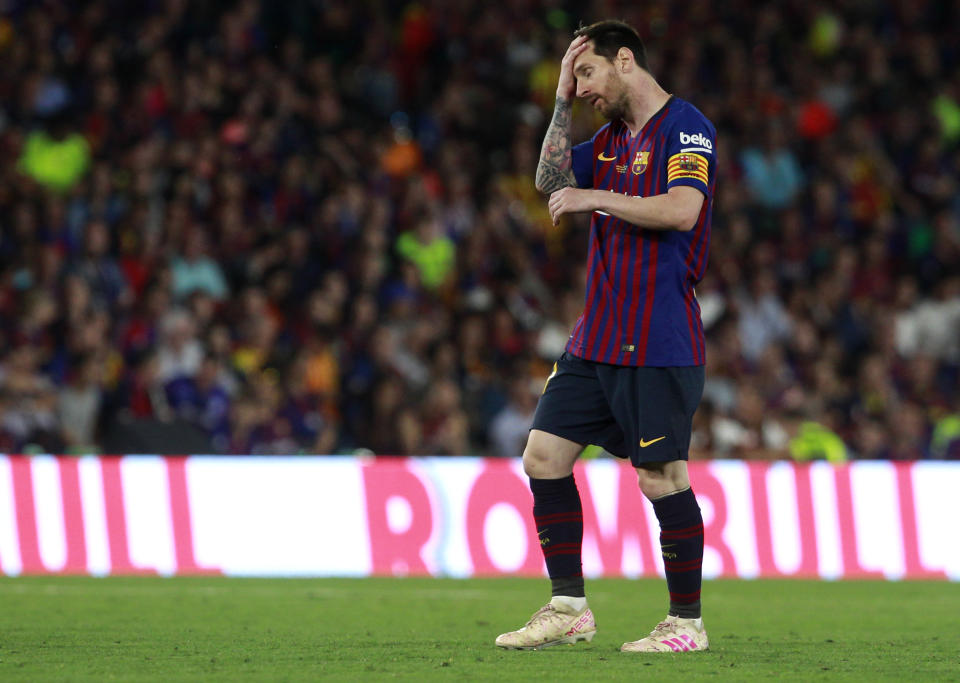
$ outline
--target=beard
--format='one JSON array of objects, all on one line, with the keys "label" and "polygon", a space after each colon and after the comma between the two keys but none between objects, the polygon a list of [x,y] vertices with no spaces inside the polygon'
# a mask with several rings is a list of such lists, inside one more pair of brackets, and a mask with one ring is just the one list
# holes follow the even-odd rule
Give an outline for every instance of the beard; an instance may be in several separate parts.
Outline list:
[{"label": "beard", "polygon": [[602,97],[602,103],[599,108],[602,115],[606,118],[611,121],[623,118],[627,112],[629,101],[627,95],[626,89],[621,80],[613,73],[608,82],[608,91],[614,96],[610,98]]}]

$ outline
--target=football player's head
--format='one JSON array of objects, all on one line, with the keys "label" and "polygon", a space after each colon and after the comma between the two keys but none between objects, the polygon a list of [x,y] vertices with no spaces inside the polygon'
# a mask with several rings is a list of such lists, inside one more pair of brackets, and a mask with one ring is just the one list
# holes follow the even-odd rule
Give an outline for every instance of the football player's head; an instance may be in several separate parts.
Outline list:
[{"label": "football player's head", "polygon": [[626,23],[614,20],[607,20],[578,28],[574,36],[587,36],[593,48],[584,52],[578,57],[574,66],[574,74],[577,79],[577,96],[586,99],[608,119],[622,118],[628,108],[628,88],[624,76],[638,69],[648,70],[645,48],[637,32]]}]

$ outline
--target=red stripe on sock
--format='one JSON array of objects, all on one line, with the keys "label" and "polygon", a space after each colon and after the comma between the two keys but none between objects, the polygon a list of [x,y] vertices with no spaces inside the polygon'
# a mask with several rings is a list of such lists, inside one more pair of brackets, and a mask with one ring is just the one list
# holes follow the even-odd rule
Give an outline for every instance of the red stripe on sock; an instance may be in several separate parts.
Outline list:
[{"label": "red stripe on sock", "polygon": [[664,561],[664,566],[667,571],[674,572],[684,572],[702,568],[702,558],[698,558],[693,560],[680,562],[678,561]]},{"label": "red stripe on sock", "polygon": [[660,535],[661,540],[668,539],[673,540],[691,538],[702,535],[704,532],[702,523],[693,527],[689,527],[685,529],[673,530],[662,530]]},{"label": "red stripe on sock", "polygon": [[536,525],[562,522],[582,522],[583,517],[581,512],[565,512],[539,516],[534,517]]},{"label": "red stripe on sock", "polygon": [[685,534],[678,534],[662,535],[662,540],[681,540],[699,537],[699,536],[703,536],[703,530],[698,532],[692,532]]},{"label": "red stripe on sock", "polygon": [[564,555],[580,555],[581,551],[580,548],[575,548],[573,549],[550,549],[543,552],[544,558],[547,558]]},{"label": "red stripe on sock", "polygon": [[701,591],[699,590],[691,593],[678,593],[670,592],[670,601],[683,604],[693,603],[699,600]]}]

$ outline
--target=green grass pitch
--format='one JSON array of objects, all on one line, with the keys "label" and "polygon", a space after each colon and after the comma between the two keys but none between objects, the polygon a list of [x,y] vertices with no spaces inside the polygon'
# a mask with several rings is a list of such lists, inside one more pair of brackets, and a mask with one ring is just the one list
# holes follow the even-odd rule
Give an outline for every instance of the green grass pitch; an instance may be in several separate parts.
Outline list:
[{"label": "green grass pitch", "polygon": [[853,681],[960,680],[960,585],[939,582],[818,582],[794,580],[710,581],[705,584],[705,619],[713,649],[699,654],[621,654],[618,645],[646,634],[665,613],[665,586],[660,580],[588,580],[588,595],[600,627],[593,642],[537,651],[501,651],[492,644],[496,634],[519,627],[548,598],[547,580],[509,579],[450,580],[428,579],[294,579],[21,577],[0,579],[0,681],[83,680],[496,680],[500,681],[701,680],[848,680]]}]

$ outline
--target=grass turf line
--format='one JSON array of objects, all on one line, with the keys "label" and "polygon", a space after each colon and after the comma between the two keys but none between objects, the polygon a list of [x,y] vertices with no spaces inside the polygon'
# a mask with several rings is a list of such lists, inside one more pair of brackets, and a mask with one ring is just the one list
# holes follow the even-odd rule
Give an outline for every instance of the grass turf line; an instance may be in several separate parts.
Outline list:
[{"label": "grass turf line", "polygon": [[701,654],[630,655],[617,652],[621,642],[644,636],[665,613],[665,587],[661,580],[588,580],[588,596],[600,626],[593,643],[554,647],[540,652],[503,651],[492,645],[496,634],[517,628],[549,597],[547,580],[513,579],[294,579],[21,577],[0,579],[0,681],[77,680],[454,680],[626,680],[642,676],[650,680],[958,680],[960,676],[960,585],[936,582],[709,581],[705,586],[705,618],[712,650]]}]

